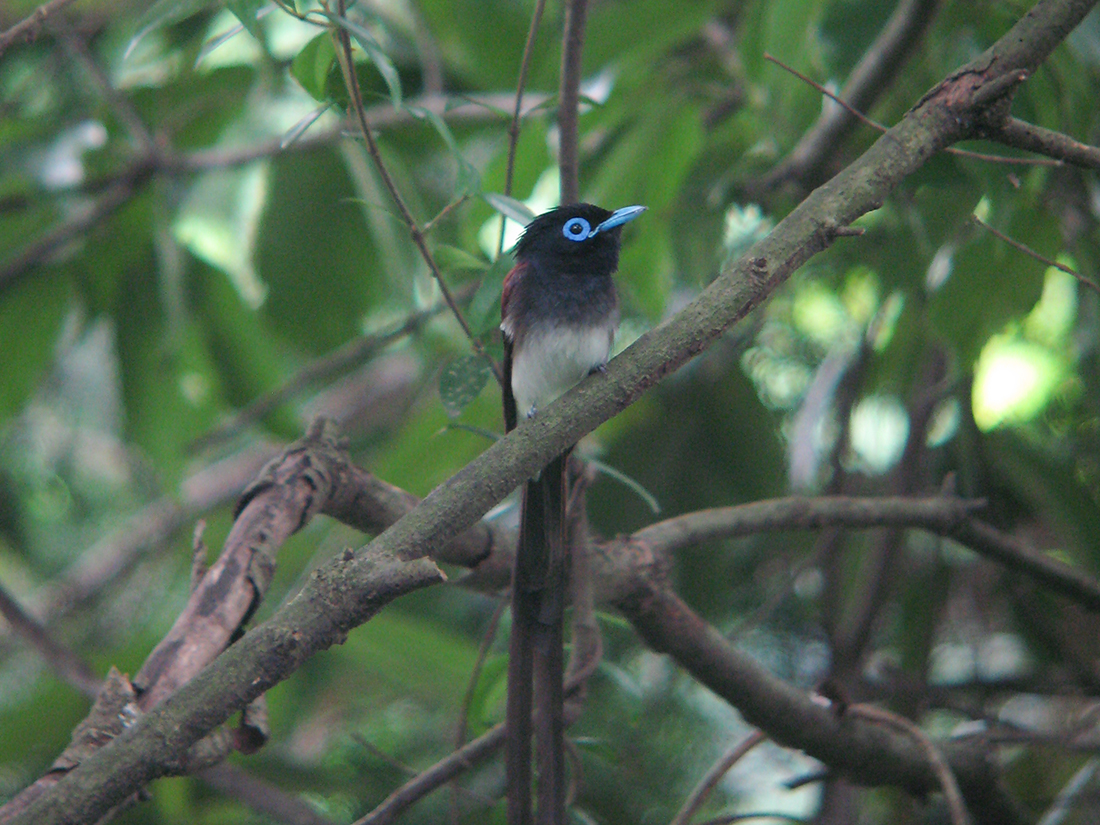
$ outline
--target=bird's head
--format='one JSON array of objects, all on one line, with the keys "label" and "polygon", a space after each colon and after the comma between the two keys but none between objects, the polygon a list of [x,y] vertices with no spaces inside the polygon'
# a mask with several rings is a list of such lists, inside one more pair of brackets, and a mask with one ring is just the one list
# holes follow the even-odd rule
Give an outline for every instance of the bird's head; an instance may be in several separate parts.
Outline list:
[{"label": "bird's head", "polygon": [[611,211],[585,202],[560,206],[540,215],[528,224],[516,247],[516,259],[522,261],[540,261],[563,273],[610,274],[617,269],[622,226],[645,211],[645,206],[631,206]]}]

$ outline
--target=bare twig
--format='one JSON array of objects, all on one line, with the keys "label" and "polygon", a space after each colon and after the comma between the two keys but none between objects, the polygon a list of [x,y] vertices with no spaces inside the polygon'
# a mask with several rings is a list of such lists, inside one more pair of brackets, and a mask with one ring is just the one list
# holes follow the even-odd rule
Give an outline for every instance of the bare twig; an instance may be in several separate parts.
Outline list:
[{"label": "bare twig", "polygon": [[135,192],[149,176],[152,170],[147,164],[139,163],[118,179],[93,203],[79,210],[71,217],[59,223],[53,228],[15,253],[0,266],[0,292],[8,290],[24,275],[64,245],[101,223],[129,201]]},{"label": "bare twig", "polygon": [[944,792],[951,818],[952,825],[969,825],[970,819],[954,775],[939,750],[920,728],[907,719],[898,715],[872,705],[850,705],[845,711],[845,715],[853,715],[895,728],[915,739],[923,750]]},{"label": "bare twig", "polygon": [[428,794],[491,755],[504,744],[505,736],[505,727],[503,723],[495,726],[481,736],[447,756],[425,771],[421,772],[392,793],[370,813],[356,821],[353,825],[387,825],[392,822],[405,810]]},{"label": "bare twig", "polygon": [[559,143],[560,197],[563,204],[576,202],[579,198],[579,152],[578,129],[579,91],[582,68],[582,53],[586,26],[587,0],[567,0],[565,13],[558,113]]},{"label": "bare twig", "polygon": [[[765,53],[764,58],[790,73],[842,107],[855,118],[883,134],[888,131],[888,127],[868,117],[846,101],[815,81],[769,54]],[[948,146],[943,150],[957,156],[997,163],[1022,165],[1059,166],[1063,165],[1062,160],[1046,158],[1021,158],[970,151]]]},{"label": "bare twig", "polygon": [[[357,338],[306,365],[279,387],[258,397],[243,407],[227,421],[195,440],[190,446],[191,450],[201,450],[235,436],[243,429],[265,417],[279,406],[320,382],[346,372],[370,359],[395,341],[417,332],[443,309],[443,304],[411,314],[396,327],[387,332]],[[457,293],[461,299],[473,290],[465,289]]]},{"label": "bare twig", "polygon": [[755,730],[734,746],[709,769],[689,795],[680,809],[671,821],[670,825],[688,825],[692,817],[704,803],[724,776],[742,758],[751,750],[767,738],[760,730]]},{"label": "bare twig", "polygon": [[831,526],[864,527],[901,525],[939,532],[952,531],[965,521],[973,510],[985,506],[982,501],[943,497],[910,498],[906,497],[885,497],[859,498],[839,496],[793,497],[764,500],[738,506],[700,510],[655,523],[637,532],[632,540],[658,548],[665,553],[673,552],[683,547],[720,538],[731,538],[776,530],[805,530]]},{"label": "bare twig", "polygon": [[26,612],[4,588],[0,587],[0,613],[16,633],[35,649],[55,672],[69,684],[85,695],[94,698],[102,682],[84,660],[68,647],[54,639],[46,628]]},{"label": "bare twig", "polygon": [[850,132],[856,120],[867,120],[858,111],[869,109],[881,94],[890,87],[890,81],[901,69],[931,23],[940,4],[940,0],[901,0],[877,37],[854,68],[836,100],[844,102],[841,109],[828,107],[810,129],[806,131],[785,159],[767,175],[761,187],[770,188],[785,180],[796,179],[808,185],[817,185],[828,159],[835,155],[836,147]]},{"label": "bare twig", "polygon": [[[500,121],[502,110],[511,108],[515,93],[500,92],[481,95],[458,96],[439,94],[430,94],[408,101],[408,105],[399,109],[388,103],[380,103],[366,109],[367,120],[374,129],[394,127],[414,122],[411,108],[428,110],[450,121]],[[286,147],[281,138],[262,143],[234,148],[219,148],[199,150],[163,160],[163,168],[167,171],[198,171],[236,166],[264,159],[288,150],[298,151],[312,149],[339,140],[345,127],[340,126],[305,137]],[[529,93],[525,96],[529,103],[524,111],[525,115],[543,105],[549,96],[544,93]]]},{"label": "bare twig", "polygon": [[1100,168],[1100,148],[1079,142],[1062,133],[1031,124],[1010,116],[1002,125],[1000,130],[989,135],[990,139],[1018,148],[1046,155],[1082,167],[1095,169]]},{"label": "bare twig", "polygon": [[996,237],[1018,250],[1040,262],[1072,276],[1082,285],[1100,294],[1100,287],[1091,280],[1082,275],[1072,268],[1044,256],[1025,244],[1014,239],[998,230],[975,215],[971,215],[971,219]]},{"label": "bare twig", "polygon": [[139,114],[127,98],[114,87],[109,77],[89,50],[86,41],[76,33],[62,15],[53,19],[50,24],[58,33],[72,58],[88,76],[97,92],[103,99],[116,117],[125,127],[143,154],[150,157],[154,156],[157,150],[156,141]]},{"label": "bare twig", "polygon": [[253,810],[266,815],[281,825],[334,825],[333,820],[322,816],[306,803],[275,785],[249,773],[236,765],[226,761],[197,773],[197,777],[212,788],[248,806]]},{"label": "bare twig", "polygon": [[799,530],[830,526],[866,527],[895,525],[921,529],[953,538],[982,554],[1070,598],[1091,611],[1100,611],[1100,583],[1076,567],[1066,564],[975,518],[970,514],[981,502],[939,497],[919,499],[902,498],[790,497],[737,506],[698,511],[657,523],[638,532],[629,541],[642,543],[658,552],[668,552],[703,541],[748,535],[768,530]]},{"label": "bare twig", "polygon": [[[484,632],[462,702],[455,737],[455,750],[461,749],[466,743],[470,707],[486,660],[505,610],[510,602],[507,598],[500,598]],[[457,785],[452,798],[452,820],[458,822],[457,798]]]},{"label": "bare twig", "polygon": [[[515,159],[520,131],[523,98],[531,59],[546,0],[537,0],[530,24],[519,71],[512,119],[508,130],[509,142],[503,193],[508,197],[512,193]],[[507,220],[501,215],[501,228],[498,245],[498,256],[503,253]]]},{"label": "bare twig", "polygon": [[[427,244],[424,233],[405,202],[383,159],[367,118],[352,54],[351,38],[346,28],[337,25],[336,34],[341,47],[340,61],[354,111],[369,154],[383,183],[407,227],[413,241],[437,283],[442,296],[468,339],[473,350],[489,364],[499,383],[502,379],[500,369],[471,330]],[[346,0],[337,0],[338,17],[346,20]]]},{"label": "bare twig", "polygon": [[30,15],[12,27],[0,34],[0,55],[17,40],[23,39],[27,41],[33,41],[41,29],[52,16],[74,2],[74,0],[51,0],[40,6]]}]

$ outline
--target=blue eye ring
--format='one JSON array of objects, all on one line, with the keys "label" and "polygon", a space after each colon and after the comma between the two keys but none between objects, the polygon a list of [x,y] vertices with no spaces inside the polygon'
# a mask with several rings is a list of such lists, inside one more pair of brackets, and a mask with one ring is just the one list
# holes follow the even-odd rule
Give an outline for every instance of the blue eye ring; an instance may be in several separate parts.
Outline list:
[{"label": "blue eye ring", "polygon": [[573,217],[566,221],[563,226],[562,233],[564,237],[571,241],[577,242],[586,240],[591,235],[591,227],[588,221],[581,217]]}]

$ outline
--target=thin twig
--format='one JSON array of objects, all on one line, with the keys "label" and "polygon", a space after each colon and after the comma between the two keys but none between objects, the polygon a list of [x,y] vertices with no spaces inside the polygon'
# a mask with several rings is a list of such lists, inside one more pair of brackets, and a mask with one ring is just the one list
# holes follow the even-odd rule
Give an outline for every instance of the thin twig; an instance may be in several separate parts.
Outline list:
[{"label": "thin twig", "polygon": [[[545,0],[537,0],[530,24],[519,71],[512,119],[508,130],[509,142],[503,193],[507,196],[511,196],[513,183],[515,160],[520,130],[523,97],[532,55],[545,5]],[[501,228],[498,245],[498,256],[503,253],[507,220],[501,215]]]},{"label": "thin twig", "polygon": [[142,183],[148,179],[151,170],[145,163],[139,163],[114,182],[99,199],[70,218],[59,223],[36,240],[30,242],[5,261],[0,268],[0,293],[9,289],[34,267],[43,261],[65,244],[99,224],[128,202]]},{"label": "thin twig", "polygon": [[[868,117],[843,99],[812,79],[766,52],[764,58],[790,73],[839,105],[862,122],[882,133],[887,133],[888,127]],[[949,146],[943,150],[957,156],[992,162],[1007,164],[1046,166],[1063,166],[1063,161],[1049,158],[1019,158],[971,151]]]},{"label": "thin twig", "polygon": [[849,706],[844,713],[892,727],[907,734],[916,740],[925,754],[931,767],[942,787],[949,809],[952,825],[969,825],[970,819],[955,777],[939,750],[923,731],[909,720],[898,715],[872,705],[861,704]]},{"label": "thin twig", "polygon": [[811,498],[793,497],[759,501],[750,504],[697,511],[656,523],[640,530],[626,541],[641,544],[662,555],[700,542],[744,536],[772,530],[806,530],[827,527],[879,527],[894,526],[920,529],[953,538],[977,552],[1058,592],[1093,612],[1100,611],[1100,582],[1082,570],[1037,549],[971,515],[983,503],[939,496],[927,498],[892,497],[854,498],[839,496],[822,496]]},{"label": "thin twig", "polygon": [[37,651],[58,676],[85,695],[94,698],[99,690],[101,682],[87,663],[72,650],[54,639],[47,629],[25,611],[4,589],[0,586],[0,613],[7,621],[13,630]]},{"label": "thin twig", "polygon": [[563,204],[576,202],[579,198],[579,153],[578,127],[579,91],[582,69],[582,55],[586,24],[587,0],[568,0],[565,11],[565,16],[558,114],[559,144],[560,199]]},{"label": "thin twig", "polygon": [[[499,366],[488,354],[467,323],[428,246],[423,232],[407,205],[383,160],[365,113],[362,95],[354,65],[350,35],[345,27],[337,26],[335,32],[341,47],[341,64],[354,111],[369,154],[383,182],[409,231],[413,241],[437,283],[444,299],[469,341],[475,353],[486,360],[499,382],[503,380]],[[346,19],[346,0],[337,0],[337,13],[340,19]]]},{"label": "thin twig", "polygon": [[198,519],[193,532],[192,543],[191,592],[195,591],[199,586],[208,569],[207,560],[207,548],[203,539],[206,527],[205,519]]},{"label": "thin twig", "polygon": [[[230,438],[247,426],[263,418],[279,406],[322,381],[345,372],[367,361],[391,343],[416,332],[441,311],[445,305],[441,304],[409,315],[398,327],[387,332],[358,338],[306,365],[279,387],[258,397],[238,411],[232,418],[194,441],[189,447],[193,451],[201,450]],[[460,291],[459,296],[464,297],[467,291]]]},{"label": "thin twig", "polygon": [[450,202],[446,205],[431,219],[425,223],[422,229],[425,235],[429,235],[437,224],[454,210],[468,200],[469,194],[463,193],[460,197]]},{"label": "thin twig", "polygon": [[[442,273],[419,225],[406,204],[379,151],[363,106],[363,96],[351,51],[351,36],[343,26],[338,26],[335,31],[341,47],[341,66],[352,104],[366,148],[383,183],[407,228],[417,249],[439,287],[440,292],[476,354],[482,356],[493,371],[498,383],[503,380],[499,367],[470,328]],[[337,0],[337,13],[341,20],[346,20],[346,0]]]},{"label": "thin twig", "polygon": [[107,74],[89,50],[86,41],[75,32],[63,15],[52,20],[51,25],[60,37],[73,60],[80,66],[90,79],[96,90],[116,117],[124,126],[143,154],[153,156],[157,150],[156,140],[130,101],[115,88]]},{"label": "thin twig", "polygon": [[0,34],[0,56],[11,45],[16,41],[22,38],[29,42],[34,40],[40,30],[50,17],[75,1],[73,0],[48,0],[50,1],[40,6],[30,15],[12,27]]},{"label": "thin twig", "polygon": [[436,763],[431,767],[418,774],[393,792],[380,804],[365,816],[356,821],[353,825],[387,825],[392,822],[404,811],[422,798],[493,753],[503,745],[505,738],[505,727],[503,723],[495,726],[481,736]]},{"label": "thin twig", "polygon": [[[890,82],[905,65],[934,18],[941,0],[900,0],[875,39],[852,70],[839,95],[856,109],[869,109],[884,91],[890,88]],[[761,188],[769,189],[784,181],[793,179],[809,186],[817,184],[829,159],[834,156],[837,145],[846,138],[854,126],[853,117],[860,118],[848,108],[827,107],[784,159],[765,178]]]},{"label": "thin twig", "polygon": [[1044,256],[1025,244],[1014,239],[998,230],[975,215],[971,215],[971,219],[996,237],[1018,250],[1040,262],[1072,276],[1082,285],[1100,294],[1100,287],[1095,283],[1072,268]]},{"label": "thin twig", "polygon": [[683,805],[671,821],[670,825],[688,825],[692,817],[705,802],[725,774],[742,758],[751,750],[767,738],[760,730],[754,730],[748,736],[733,747],[710,768],[686,799]]},{"label": "thin twig", "polygon": [[[498,630],[505,609],[511,600],[505,598],[500,598],[483,635],[462,702],[455,737],[455,750],[461,749],[466,743],[470,707],[487,657]],[[452,821],[457,822],[458,818],[457,798],[458,787],[454,785],[454,793],[452,797]]]}]

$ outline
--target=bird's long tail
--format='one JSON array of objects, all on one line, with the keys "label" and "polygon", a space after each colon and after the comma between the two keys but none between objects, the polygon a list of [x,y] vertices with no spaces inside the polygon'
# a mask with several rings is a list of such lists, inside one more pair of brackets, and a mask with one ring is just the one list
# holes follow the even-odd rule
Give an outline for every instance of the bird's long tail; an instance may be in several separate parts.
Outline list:
[{"label": "bird's long tail", "polygon": [[539,711],[536,717],[538,749],[538,825],[561,825],[564,821],[565,779],[564,775],[563,654],[563,617],[565,597],[565,474],[568,452],[551,461],[537,479],[528,480],[524,488],[520,535],[512,589],[512,625],[508,675],[506,769],[509,825],[531,825],[531,753],[533,696],[537,695]]}]

